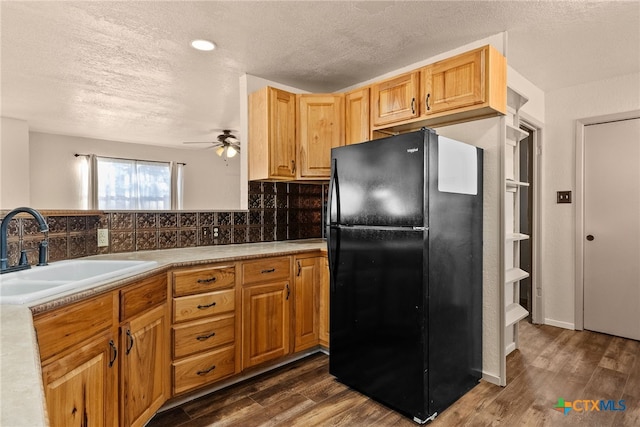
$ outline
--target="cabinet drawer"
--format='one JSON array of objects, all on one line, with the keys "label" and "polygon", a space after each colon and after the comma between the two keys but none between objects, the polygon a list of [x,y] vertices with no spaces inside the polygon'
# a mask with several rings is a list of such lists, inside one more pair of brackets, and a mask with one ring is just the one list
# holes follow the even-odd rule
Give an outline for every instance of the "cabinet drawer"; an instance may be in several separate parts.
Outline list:
[{"label": "cabinet drawer", "polygon": [[225,344],[233,343],[235,338],[235,315],[228,315],[224,317],[218,317],[213,320],[202,320],[172,327],[173,335],[173,351],[175,359],[199,352],[206,351]]},{"label": "cabinet drawer", "polygon": [[117,314],[116,309],[117,301],[114,301],[114,294],[108,293],[83,302],[73,304],[37,316],[34,321],[42,361],[74,345],[84,341],[100,332],[111,328]]},{"label": "cabinet drawer", "polygon": [[173,307],[173,318],[174,322],[179,322],[202,318],[235,310],[235,289],[228,289],[230,290],[219,291],[177,298],[174,298]]},{"label": "cabinet drawer", "polygon": [[267,281],[286,279],[290,277],[291,266],[289,257],[280,257],[276,258],[270,258],[253,261],[249,261],[242,264],[243,284],[257,283]]},{"label": "cabinet drawer", "polygon": [[174,394],[179,394],[215,381],[235,373],[235,347],[231,346],[189,358],[173,363],[173,388]]},{"label": "cabinet drawer", "polygon": [[173,280],[173,292],[174,296],[182,296],[205,292],[209,292],[213,290],[234,286],[235,282],[235,267],[231,267],[203,268],[192,269],[174,272],[172,276]]},{"label": "cabinet drawer", "polygon": [[145,279],[138,284],[124,289],[120,291],[120,320],[125,321],[134,316],[156,306],[166,302],[167,298],[167,281],[166,274],[163,274]]}]

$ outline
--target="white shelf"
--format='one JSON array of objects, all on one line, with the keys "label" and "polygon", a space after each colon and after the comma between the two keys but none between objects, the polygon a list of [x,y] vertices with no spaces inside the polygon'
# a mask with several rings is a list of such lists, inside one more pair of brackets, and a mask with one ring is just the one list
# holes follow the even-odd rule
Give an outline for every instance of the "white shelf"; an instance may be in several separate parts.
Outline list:
[{"label": "white shelf", "polygon": [[518,281],[526,278],[529,277],[529,273],[525,271],[518,268],[510,268],[512,269],[508,269],[505,273],[505,284],[506,284]]},{"label": "white shelf", "polygon": [[521,141],[529,136],[529,133],[514,126],[510,125],[507,122],[506,127],[507,143],[515,146],[517,142]]},{"label": "white shelf", "polygon": [[529,313],[525,308],[516,303],[511,303],[506,308],[505,326],[509,327],[515,324],[519,321],[527,317]]},{"label": "white shelf", "polygon": [[510,87],[507,87],[507,105],[510,109],[514,111],[518,111],[522,106],[528,102],[528,98],[519,92]]},{"label": "white shelf", "polygon": [[520,241],[529,239],[530,236],[526,234],[520,233],[510,233],[512,234],[507,234],[506,239],[508,241]]},{"label": "white shelf", "polygon": [[506,179],[506,184],[508,188],[524,187],[528,187],[531,185],[527,182],[517,181],[510,179]]}]

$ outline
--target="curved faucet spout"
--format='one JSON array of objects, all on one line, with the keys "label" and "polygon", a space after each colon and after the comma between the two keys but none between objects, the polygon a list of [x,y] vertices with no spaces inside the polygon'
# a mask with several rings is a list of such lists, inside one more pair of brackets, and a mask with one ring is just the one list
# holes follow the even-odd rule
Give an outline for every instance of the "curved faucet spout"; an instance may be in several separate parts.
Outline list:
[{"label": "curved faucet spout", "polygon": [[44,217],[37,210],[27,207],[20,207],[11,211],[5,216],[0,225],[0,273],[8,269],[7,244],[8,233],[7,231],[9,223],[14,216],[20,213],[27,213],[34,217],[38,223],[41,232],[47,232],[49,228]]}]

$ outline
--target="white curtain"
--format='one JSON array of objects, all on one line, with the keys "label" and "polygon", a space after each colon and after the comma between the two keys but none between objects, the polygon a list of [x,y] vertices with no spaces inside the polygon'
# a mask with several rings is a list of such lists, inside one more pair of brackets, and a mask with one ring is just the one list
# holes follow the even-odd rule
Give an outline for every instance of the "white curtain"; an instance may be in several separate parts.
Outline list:
[{"label": "white curtain", "polygon": [[184,177],[185,163],[172,162],[172,178],[171,182],[172,188],[172,192],[171,209],[176,210],[183,209],[184,181]]}]

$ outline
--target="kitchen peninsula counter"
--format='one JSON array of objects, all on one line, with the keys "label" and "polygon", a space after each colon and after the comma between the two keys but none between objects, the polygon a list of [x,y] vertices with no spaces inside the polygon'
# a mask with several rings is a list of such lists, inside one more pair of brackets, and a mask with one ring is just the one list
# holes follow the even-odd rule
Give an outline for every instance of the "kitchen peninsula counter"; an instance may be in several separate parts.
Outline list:
[{"label": "kitchen peninsula counter", "polygon": [[39,357],[33,321],[33,315],[115,289],[170,269],[231,261],[236,261],[275,256],[282,256],[315,251],[326,252],[326,242],[321,239],[300,240],[213,246],[133,252],[92,256],[84,258],[94,260],[135,260],[154,261],[158,264],[146,271],[127,277],[98,283],[89,289],[55,295],[23,305],[0,305],[0,426],[27,427],[48,425]]}]

